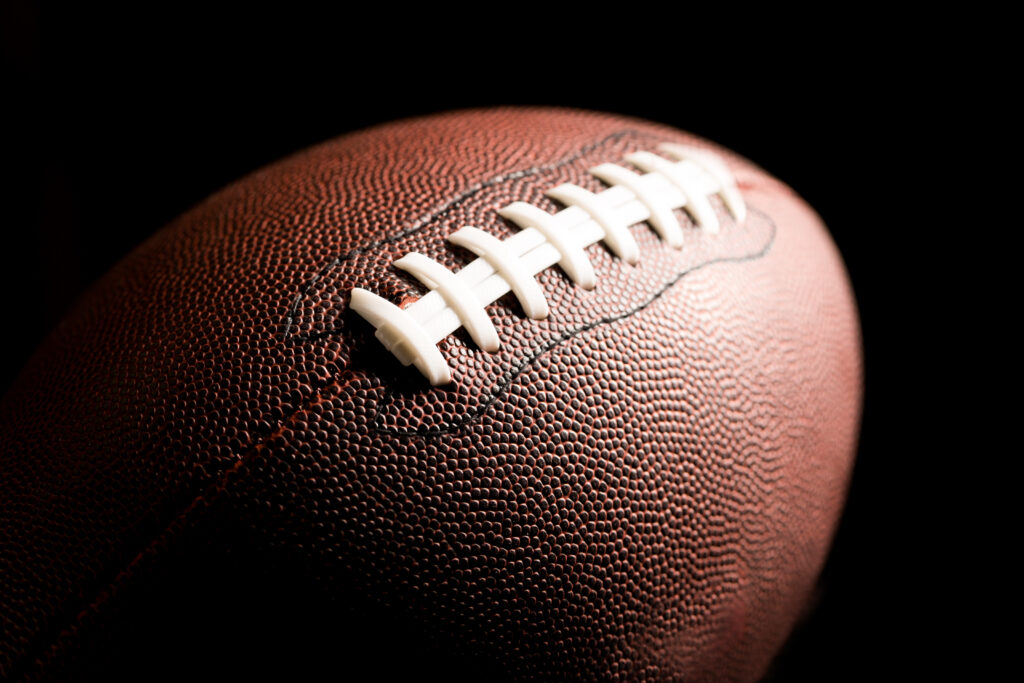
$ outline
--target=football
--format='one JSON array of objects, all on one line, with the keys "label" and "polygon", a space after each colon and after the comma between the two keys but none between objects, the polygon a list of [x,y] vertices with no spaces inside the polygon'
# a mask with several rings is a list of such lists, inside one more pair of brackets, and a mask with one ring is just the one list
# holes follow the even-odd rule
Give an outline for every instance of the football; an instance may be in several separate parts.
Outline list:
[{"label": "football", "polygon": [[17,679],[148,678],[240,671],[229,662],[308,675],[329,669],[356,679],[442,676],[454,680],[756,680],[764,674],[808,605],[842,510],[853,463],[861,406],[861,342],[856,308],[842,261],[819,217],[791,188],[733,152],[677,129],[621,116],[563,109],[501,108],[444,113],[382,125],[315,146],[256,172],[213,195],[145,242],[94,286],[32,356],[0,406],[0,677]]}]

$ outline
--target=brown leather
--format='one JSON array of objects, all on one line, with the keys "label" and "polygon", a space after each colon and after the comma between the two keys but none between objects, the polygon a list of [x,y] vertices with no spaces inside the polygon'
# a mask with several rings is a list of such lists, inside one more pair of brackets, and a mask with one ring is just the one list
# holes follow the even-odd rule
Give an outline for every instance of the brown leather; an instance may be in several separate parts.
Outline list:
[{"label": "brown leather", "polygon": [[[818,217],[786,186],[737,156],[672,129],[615,116],[562,110],[511,109],[452,113],[382,126],[319,145],[250,175],[210,198],[154,236],[98,283],[34,356],[0,407],[0,675],[73,675],[83,649],[116,621],[161,564],[213,539],[259,560],[269,594],[299,568],[326,601],[346,595],[467,659],[490,662],[512,679],[585,677],[754,679],[762,674],[797,619],[821,568],[845,496],[858,425],[861,392],[860,337],[855,308],[842,263]],[[422,296],[422,287],[390,262],[415,249],[456,270],[474,257],[444,239],[464,224],[504,237],[516,230],[494,210],[519,199],[556,211],[543,192],[563,182],[603,189],[586,169],[666,141],[710,146],[726,160],[752,213],[742,227],[716,202],[723,232],[710,236],[677,211],[687,235],[683,251],[671,250],[646,223],[633,227],[641,261],[630,267],[598,243],[587,250],[599,277],[596,289],[585,292],[555,267],[538,276],[552,312],[545,322],[528,320],[511,294],[487,307],[503,345],[495,355],[482,352],[461,330],[440,343],[456,381],[432,389],[414,368],[403,368],[375,341],[372,328],[346,308],[348,292],[357,285],[399,303]]]}]

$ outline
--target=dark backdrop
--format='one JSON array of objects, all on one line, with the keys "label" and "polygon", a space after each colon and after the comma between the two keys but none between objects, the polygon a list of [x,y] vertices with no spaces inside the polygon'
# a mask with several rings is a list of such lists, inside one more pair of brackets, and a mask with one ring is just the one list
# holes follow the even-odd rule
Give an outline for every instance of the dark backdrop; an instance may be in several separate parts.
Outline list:
[{"label": "dark backdrop", "polygon": [[752,159],[796,189],[822,214],[848,266],[861,310],[866,354],[866,395],[863,438],[847,509],[813,609],[775,666],[773,680],[821,680],[917,670],[922,663],[907,631],[919,632],[926,619],[907,601],[921,575],[917,555],[919,511],[904,498],[912,443],[906,423],[911,414],[898,389],[914,372],[915,342],[902,332],[911,328],[919,309],[898,304],[919,294],[922,284],[905,276],[912,216],[900,211],[919,118],[907,108],[916,96],[912,64],[896,54],[893,35],[875,25],[849,24],[842,39],[833,30],[780,32],[761,24],[737,34],[732,15],[707,18],[676,15],[624,20],[611,14],[592,25],[546,15],[514,15],[514,7],[498,6],[491,17],[409,17],[395,6],[361,17],[268,14],[60,11],[18,1],[6,6],[3,27],[5,93],[3,241],[6,257],[0,273],[4,302],[0,389],[6,389],[31,351],[92,282],[162,225],[220,187],[257,167],[332,136],[389,119],[461,107],[503,104],[552,104],[618,112],[664,122],[708,137]]}]

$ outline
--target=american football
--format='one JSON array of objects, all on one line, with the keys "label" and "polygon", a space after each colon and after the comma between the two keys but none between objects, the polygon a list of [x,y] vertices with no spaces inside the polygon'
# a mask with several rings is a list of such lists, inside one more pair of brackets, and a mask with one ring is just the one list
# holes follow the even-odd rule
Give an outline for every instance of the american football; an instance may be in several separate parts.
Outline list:
[{"label": "american football", "polygon": [[574,109],[511,107],[456,111],[383,124],[322,143],[255,172],[210,197],[154,235],[92,287],[34,354],[0,404],[0,676],[18,679],[132,678],[145,660],[173,678],[196,653],[235,649],[257,664],[261,649],[287,649],[313,670],[334,659],[354,676],[464,680],[755,680],[762,677],[807,607],[844,507],[858,435],[862,392],[861,339],[856,307],[843,263],[821,219],[793,190],[741,156],[702,138],[657,123]]}]

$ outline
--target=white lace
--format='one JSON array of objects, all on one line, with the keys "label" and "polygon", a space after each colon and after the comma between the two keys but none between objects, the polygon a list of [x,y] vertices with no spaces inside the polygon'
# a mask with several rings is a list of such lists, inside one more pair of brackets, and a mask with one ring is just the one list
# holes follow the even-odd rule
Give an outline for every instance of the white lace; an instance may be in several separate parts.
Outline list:
[{"label": "white lace", "polygon": [[622,166],[606,163],[590,169],[590,173],[611,187],[596,194],[573,184],[563,184],[545,193],[567,207],[553,214],[525,202],[514,202],[497,212],[523,229],[503,241],[475,227],[465,226],[448,237],[449,241],[480,256],[456,273],[424,255],[413,251],[393,263],[410,274],[432,290],[403,309],[363,288],[352,289],[350,307],[377,328],[376,337],[405,365],[414,364],[434,386],[451,382],[451,370],[436,344],[462,326],[480,348],[491,353],[500,347],[498,333],[484,308],[512,290],[529,319],[545,319],[550,311],[546,297],[534,276],[556,264],[576,283],[590,290],[597,285],[594,268],[584,249],[603,240],[614,254],[631,265],[638,262],[641,254],[629,227],[647,220],[660,237],[673,248],[682,247],[683,231],[672,211],[682,207],[698,227],[713,234],[719,231],[719,221],[707,197],[718,194],[737,223],[743,223],[747,210],[730,172],[718,157],[702,149],[667,143],[657,149],[672,159],[648,152],[635,152],[624,159],[645,173],[638,174]]}]

